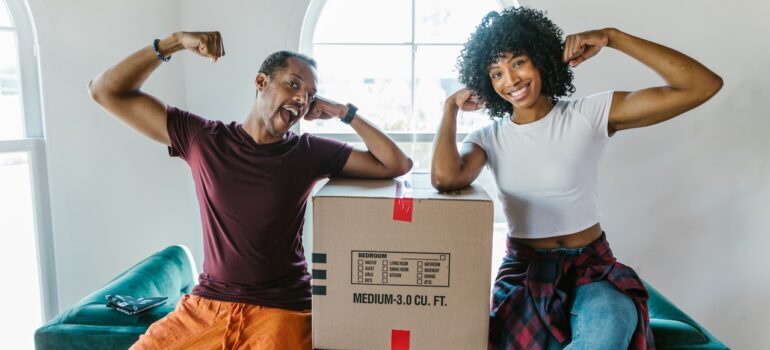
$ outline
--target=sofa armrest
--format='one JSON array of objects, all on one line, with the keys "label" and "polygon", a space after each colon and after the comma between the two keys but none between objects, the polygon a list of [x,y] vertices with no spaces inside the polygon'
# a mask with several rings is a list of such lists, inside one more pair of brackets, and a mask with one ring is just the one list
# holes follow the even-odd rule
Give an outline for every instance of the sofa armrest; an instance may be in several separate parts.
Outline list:
[{"label": "sofa armrest", "polygon": [[656,344],[659,349],[674,350],[684,349],[715,350],[729,350],[726,346],[720,342],[704,328],[675,305],[650,285],[644,282],[646,288],[649,294],[648,304],[650,317],[650,323],[656,340]]},{"label": "sofa armrest", "polygon": [[[121,348],[123,344],[131,345],[146,330],[148,326],[172,311],[181,296],[191,292],[196,282],[197,269],[188,248],[177,244],[154,254],[135,265],[77,303],[37,330],[35,334],[36,349],[100,349],[103,344],[107,348]],[[105,295],[109,294],[128,295],[138,297],[168,297],[167,304],[136,315],[127,315],[106,307]]]},{"label": "sofa armrest", "polygon": [[178,300],[180,296],[190,292],[196,283],[196,267],[187,247],[180,245],[174,245],[154,254],[140,262],[118,276],[101,288],[92,293],[79,302],[78,305],[94,302],[105,303],[104,295],[113,294],[128,295],[140,297],[165,296],[172,300]]}]

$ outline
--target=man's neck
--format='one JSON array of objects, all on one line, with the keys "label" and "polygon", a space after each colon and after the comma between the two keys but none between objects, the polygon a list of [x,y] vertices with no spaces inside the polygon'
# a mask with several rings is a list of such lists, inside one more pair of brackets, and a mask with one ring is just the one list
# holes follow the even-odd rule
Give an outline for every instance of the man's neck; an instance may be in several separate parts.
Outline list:
[{"label": "man's neck", "polygon": [[285,133],[279,136],[274,136],[269,133],[264,123],[263,118],[258,117],[258,116],[253,109],[242,125],[244,130],[254,141],[256,143],[260,145],[280,142],[285,137]]}]

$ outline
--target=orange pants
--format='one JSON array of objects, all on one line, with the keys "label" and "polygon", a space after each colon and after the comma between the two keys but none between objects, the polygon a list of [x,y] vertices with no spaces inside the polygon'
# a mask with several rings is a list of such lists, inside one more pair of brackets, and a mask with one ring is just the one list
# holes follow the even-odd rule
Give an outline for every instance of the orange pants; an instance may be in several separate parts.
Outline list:
[{"label": "orange pants", "polygon": [[294,311],[247,304],[212,300],[193,295],[185,295],[179,302],[175,310],[151,325],[148,329],[129,350],[162,349],[168,350],[177,349],[259,349],[270,350],[274,349],[301,350],[311,350],[311,311]]}]

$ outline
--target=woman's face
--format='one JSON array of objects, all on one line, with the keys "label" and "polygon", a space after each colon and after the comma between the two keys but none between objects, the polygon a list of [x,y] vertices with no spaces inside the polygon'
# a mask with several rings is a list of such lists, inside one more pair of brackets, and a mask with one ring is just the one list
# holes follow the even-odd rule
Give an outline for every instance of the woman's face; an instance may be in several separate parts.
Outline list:
[{"label": "woman's face", "polygon": [[488,73],[494,89],[503,99],[511,103],[515,109],[526,109],[534,105],[537,100],[540,96],[542,86],[542,82],[540,73],[530,58],[525,54],[515,56],[510,52],[505,52],[498,55],[498,59],[489,66]]}]

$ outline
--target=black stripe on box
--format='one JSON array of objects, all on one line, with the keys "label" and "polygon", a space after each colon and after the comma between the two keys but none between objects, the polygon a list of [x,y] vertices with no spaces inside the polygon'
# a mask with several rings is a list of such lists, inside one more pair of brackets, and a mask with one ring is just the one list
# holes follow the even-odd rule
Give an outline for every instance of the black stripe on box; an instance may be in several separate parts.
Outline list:
[{"label": "black stripe on box", "polygon": [[326,286],[321,286],[313,285],[312,288],[312,294],[315,295],[326,295]]},{"label": "black stripe on box", "polygon": [[312,256],[312,262],[315,263],[326,263],[326,254],[322,253],[313,253]]},{"label": "black stripe on box", "polygon": [[313,269],[312,272],[312,278],[315,279],[325,280],[327,275],[326,270],[321,270]]}]

